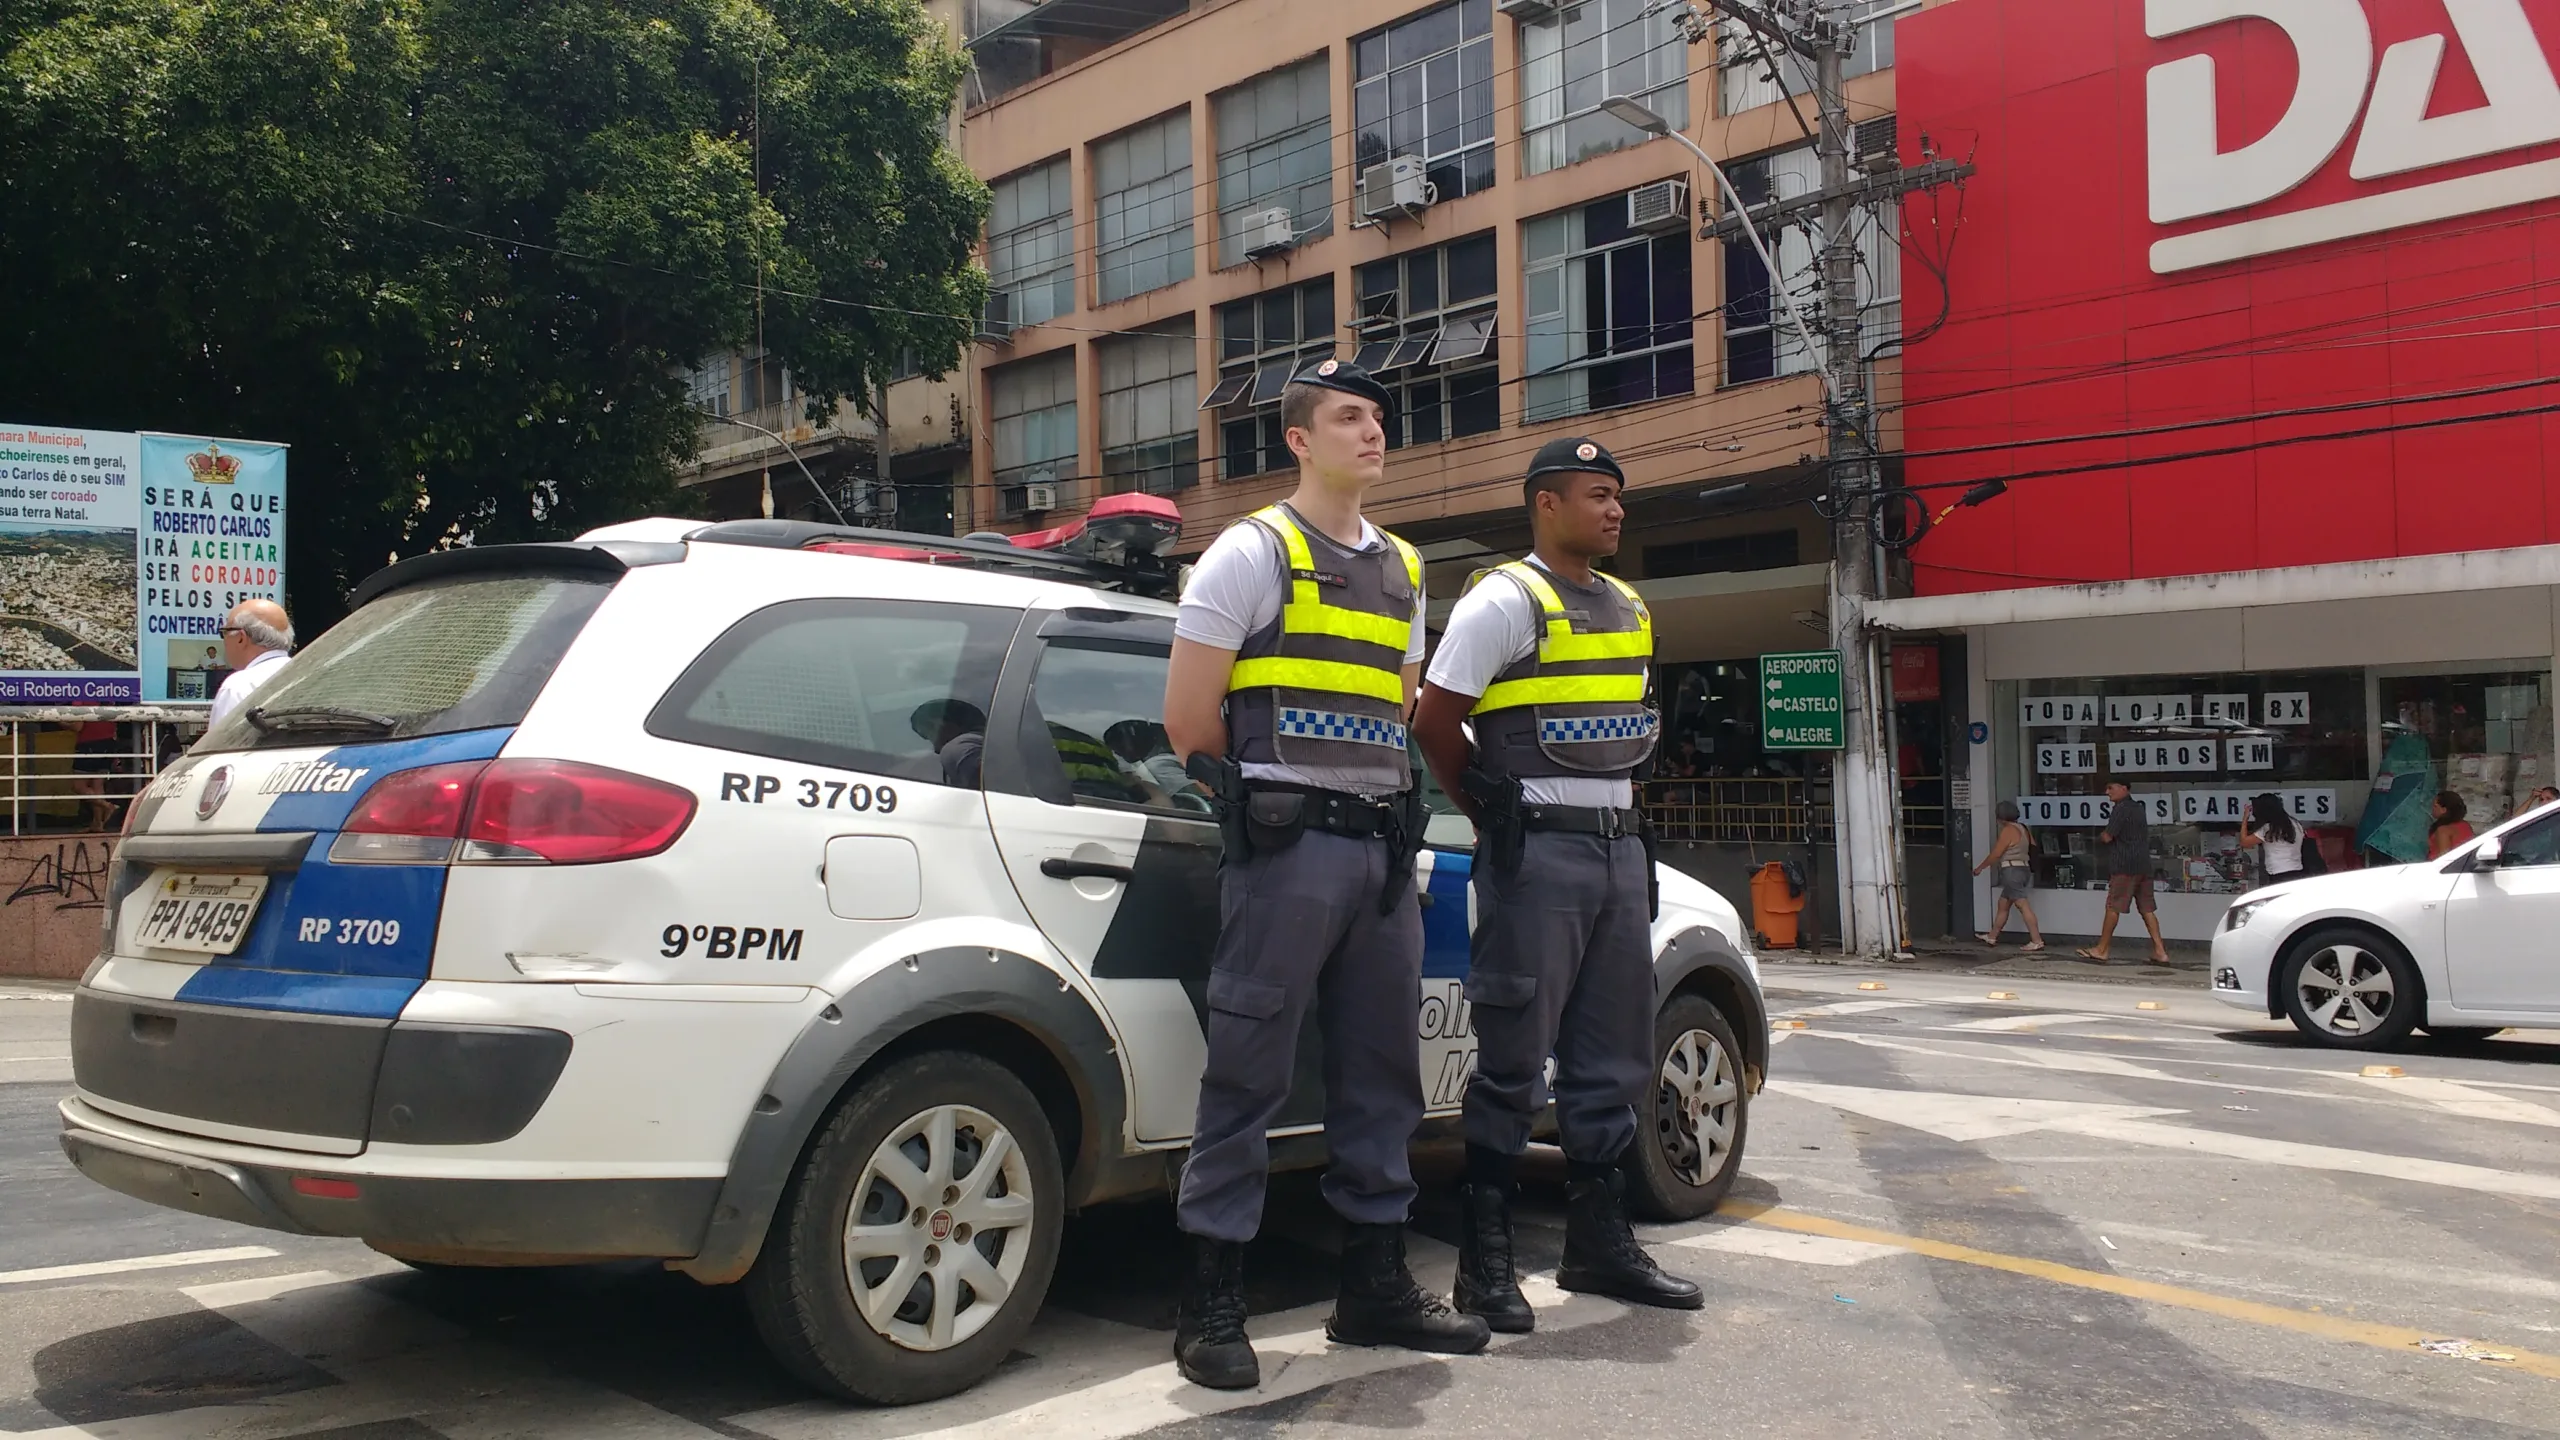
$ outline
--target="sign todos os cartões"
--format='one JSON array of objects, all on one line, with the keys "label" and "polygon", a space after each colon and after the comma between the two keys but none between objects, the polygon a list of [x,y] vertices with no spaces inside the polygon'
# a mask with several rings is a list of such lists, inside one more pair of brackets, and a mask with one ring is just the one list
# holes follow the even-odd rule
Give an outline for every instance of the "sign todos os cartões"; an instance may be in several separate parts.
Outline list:
[{"label": "sign todos os cart\u00f5es", "polygon": [[49,428],[0,422],[0,704],[89,705],[208,700],[223,666],[219,631],[224,615],[244,599],[283,599],[287,453],[283,445],[161,434]]}]

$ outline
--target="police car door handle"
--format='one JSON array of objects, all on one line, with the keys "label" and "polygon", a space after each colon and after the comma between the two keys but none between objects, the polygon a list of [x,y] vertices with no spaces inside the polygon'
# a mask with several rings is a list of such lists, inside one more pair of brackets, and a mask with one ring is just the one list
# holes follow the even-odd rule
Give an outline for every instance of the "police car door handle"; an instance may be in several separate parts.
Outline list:
[{"label": "police car door handle", "polygon": [[1127,884],[1135,880],[1133,867],[1112,863],[1060,858],[1050,858],[1040,861],[1040,870],[1043,875],[1053,879],[1070,880],[1089,878],[1105,879]]}]

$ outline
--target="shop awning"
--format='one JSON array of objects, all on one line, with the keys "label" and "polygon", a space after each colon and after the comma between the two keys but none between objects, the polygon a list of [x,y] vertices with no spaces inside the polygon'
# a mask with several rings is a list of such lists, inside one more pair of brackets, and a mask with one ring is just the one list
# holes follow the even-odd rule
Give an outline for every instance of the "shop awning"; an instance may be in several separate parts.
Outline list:
[{"label": "shop awning", "polygon": [[2033,622],[2240,609],[2350,600],[2560,586],[2560,544],[2363,561],[1871,601],[1866,612],[1871,625],[1886,630],[1940,631]]}]

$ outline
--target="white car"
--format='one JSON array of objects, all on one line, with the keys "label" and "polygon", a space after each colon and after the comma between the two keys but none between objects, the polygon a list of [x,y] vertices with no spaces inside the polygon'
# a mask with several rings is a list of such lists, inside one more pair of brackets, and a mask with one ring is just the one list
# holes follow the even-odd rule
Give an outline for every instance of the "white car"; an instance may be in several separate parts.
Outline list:
[{"label": "white car", "polygon": [[2485,1036],[2507,1027],[2560,1025],[2560,806],[2549,806],[2510,821],[2436,861],[2336,873],[2282,884],[2244,896],[2227,910],[2212,947],[2212,994],[2228,1004],[2291,1021],[2315,1042],[2344,1048],[2375,1049],[2397,1045],[2416,1027],[2445,1038]]},{"label": "white car", "polygon": [[[1202,1009],[1217,916],[1218,831],[1158,747],[1174,607],[1119,590],[1164,572],[1141,547],[1115,564],[983,540],[914,542],[781,521],[620,525],[579,542],[439,552],[394,565],[359,588],[353,610],[145,793],[118,848],[104,951],[78,990],[62,1147],[92,1180],[166,1206],[288,1231],[354,1237],[421,1267],[656,1257],[708,1284],[744,1282],[758,1328],[792,1371],[834,1394],[903,1403],[962,1389],[1003,1361],[1043,1301],[1068,1209],[1167,1189],[1180,1170],[1204,1060]],[[1757,969],[1732,906],[1696,881],[1665,871],[1657,947],[1661,1086],[1630,1173],[1638,1204],[1661,1218],[1704,1213],[1731,1187],[1769,1046]],[[1417,1026],[1428,1107],[1447,1130],[1476,1055],[1466,1002],[1470,861],[1440,830],[1419,860],[1429,938]],[[1281,1169],[1322,1163],[1320,1054],[1311,1039],[1272,1153]],[[1172,532],[1145,506],[1103,505],[1125,542]]]}]

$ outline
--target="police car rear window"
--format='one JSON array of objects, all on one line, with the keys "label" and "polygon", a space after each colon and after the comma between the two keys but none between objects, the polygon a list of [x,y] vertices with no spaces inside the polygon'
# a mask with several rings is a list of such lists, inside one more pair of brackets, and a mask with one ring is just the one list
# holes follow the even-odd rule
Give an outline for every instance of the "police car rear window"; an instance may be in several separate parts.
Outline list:
[{"label": "police car rear window", "polygon": [[831,598],[788,602],[768,607],[739,621],[696,660],[654,709],[645,728],[660,738],[921,782],[977,788],[988,708],[1020,611],[983,606]]},{"label": "police car rear window", "polygon": [[235,750],[447,733],[519,723],[567,650],[611,588],[609,576],[483,573],[396,589],[368,604],[311,642],[207,738],[208,749]]}]

